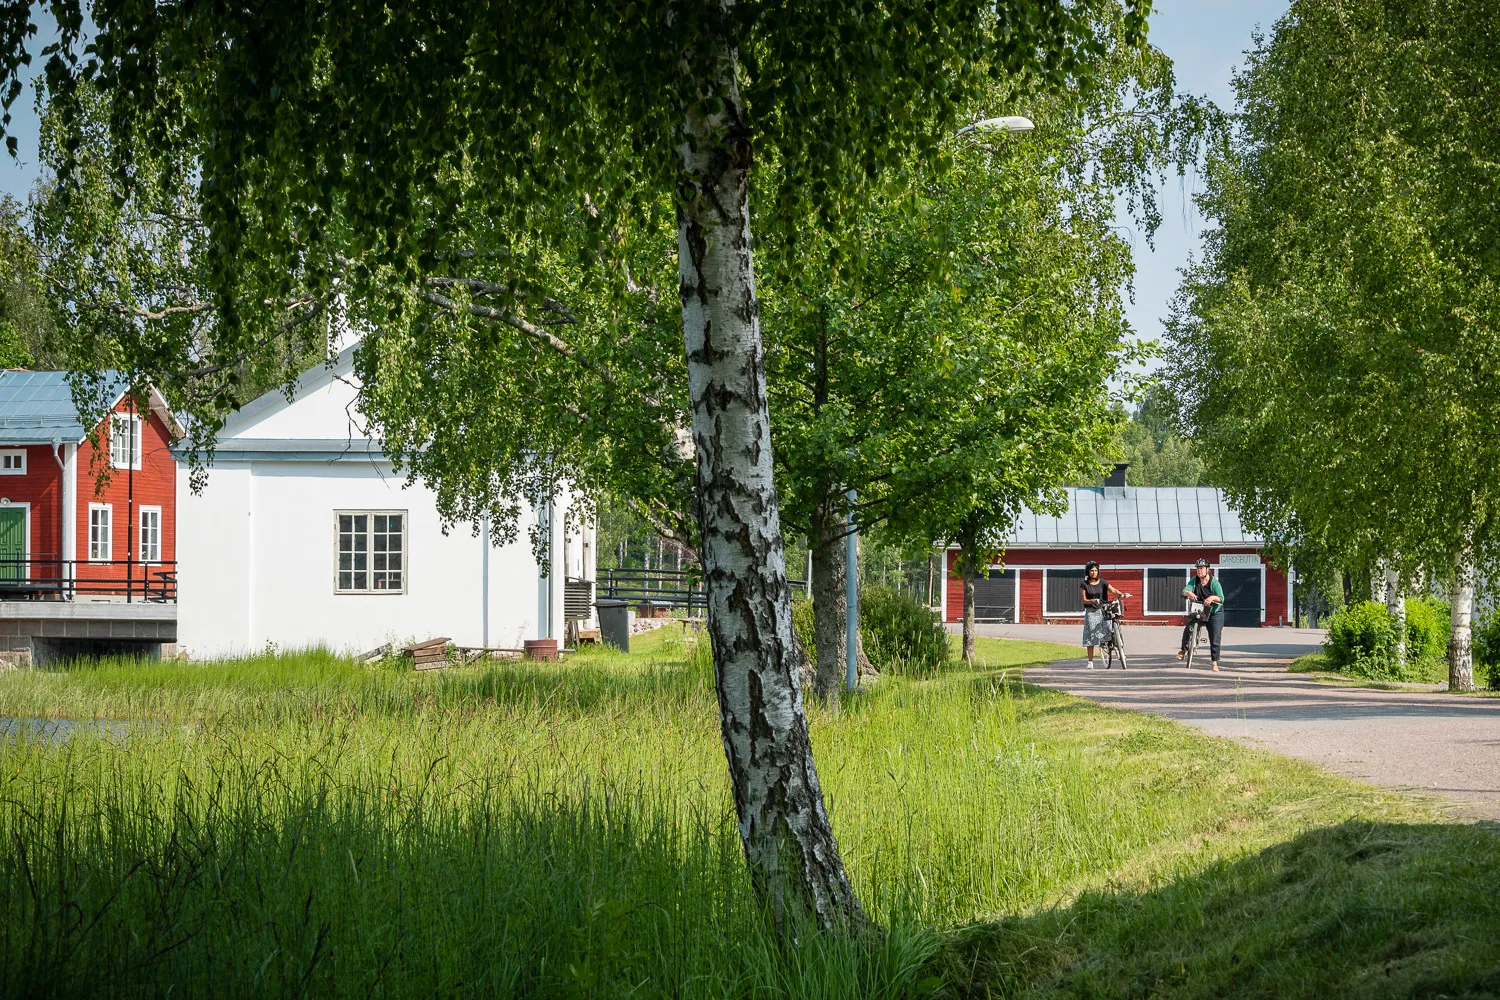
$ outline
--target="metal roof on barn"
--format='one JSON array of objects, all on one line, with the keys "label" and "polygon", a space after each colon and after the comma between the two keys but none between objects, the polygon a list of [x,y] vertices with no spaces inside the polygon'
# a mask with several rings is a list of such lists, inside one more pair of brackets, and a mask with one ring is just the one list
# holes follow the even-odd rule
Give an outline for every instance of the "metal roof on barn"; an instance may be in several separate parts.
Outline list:
[{"label": "metal roof on barn", "polygon": [[[91,428],[85,428],[76,409],[65,372],[44,371],[0,370],[0,444],[46,444],[55,440],[70,443],[80,442]],[[116,399],[125,392],[124,379],[113,371],[104,373],[106,385],[119,387],[113,394]]]},{"label": "metal roof on barn", "polygon": [[1217,545],[1260,545],[1263,539],[1246,531],[1221,491],[1211,488],[1138,487],[1071,487],[1066,490],[1069,503],[1067,512],[1057,518],[1023,511],[1012,537],[1012,547],[1127,546],[1147,547]]}]

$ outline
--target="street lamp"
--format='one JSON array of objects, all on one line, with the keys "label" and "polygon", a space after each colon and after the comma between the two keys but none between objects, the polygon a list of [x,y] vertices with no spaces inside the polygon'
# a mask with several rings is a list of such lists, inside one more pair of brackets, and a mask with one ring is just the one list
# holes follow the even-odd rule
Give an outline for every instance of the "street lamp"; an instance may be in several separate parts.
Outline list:
[{"label": "street lamp", "polygon": [[[857,686],[858,613],[858,529],[855,516],[857,501],[856,490],[848,489],[849,517],[845,539],[846,549],[846,672],[845,683],[848,690],[853,691]],[[979,129],[995,129],[1007,134],[1017,134],[1032,131],[1035,126],[1031,120],[1022,116],[1004,116],[980,120],[962,127],[950,137],[954,139]],[[811,579],[811,553],[809,553],[809,582]]]},{"label": "street lamp", "polygon": [[995,129],[1010,133],[1020,133],[1032,131],[1035,126],[1031,120],[1022,116],[1003,116],[980,120],[960,128],[951,138],[956,138],[970,132],[982,129]]}]

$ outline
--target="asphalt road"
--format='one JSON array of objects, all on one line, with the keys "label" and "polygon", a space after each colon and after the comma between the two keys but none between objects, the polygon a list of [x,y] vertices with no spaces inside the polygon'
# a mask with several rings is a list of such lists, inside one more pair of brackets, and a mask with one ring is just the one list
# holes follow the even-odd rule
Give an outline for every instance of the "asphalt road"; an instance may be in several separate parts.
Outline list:
[{"label": "asphalt road", "polygon": [[[1188,723],[1216,736],[1236,739],[1318,764],[1346,776],[1451,800],[1458,815],[1500,820],[1500,699],[1454,695],[1426,690],[1384,691],[1330,685],[1285,672],[1284,665],[1301,654],[1321,650],[1322,632],[1290,629],[1226,629],[1220,674],[1196,666],[1190,672],[1173,658],[1182,630],[1160,626],[1127,627],[1130,670],[1086,670],[1083,660],[1058,662],[1025,670],[1026,680],[1120,708],[1146,712]],[[1081,627],[1071,626],[980,626],[982,635],[1079,643]]]}]

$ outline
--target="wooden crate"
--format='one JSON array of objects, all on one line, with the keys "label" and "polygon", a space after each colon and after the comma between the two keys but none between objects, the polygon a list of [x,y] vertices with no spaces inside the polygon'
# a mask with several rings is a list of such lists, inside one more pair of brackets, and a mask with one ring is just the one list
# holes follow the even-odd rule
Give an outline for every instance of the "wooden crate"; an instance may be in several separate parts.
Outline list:
[{"label": "wooden crate", "polygon": [[403,652],[412,657],[415,670],[435,669],[448,665],[448,645],[452,640],[448,637],[440,637],[406,647]]}]

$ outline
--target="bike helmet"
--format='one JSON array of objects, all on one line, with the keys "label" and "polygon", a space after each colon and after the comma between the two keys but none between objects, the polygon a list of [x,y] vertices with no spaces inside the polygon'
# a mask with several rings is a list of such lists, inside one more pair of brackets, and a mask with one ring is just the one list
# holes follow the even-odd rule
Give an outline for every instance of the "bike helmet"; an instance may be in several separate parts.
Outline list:
[{"label": "bike helmet", "polygon": [[1085,564],[1084,570],[1086,575],[1092,569],[1099,569],[1100,565],[1097,561],[1091,560]]},{"label": "bike helmet", "polygon": [[1195,561],[1194,568],[1206,568],[1210,567],[1210,563],[1204,558],[1200,558]]}]

